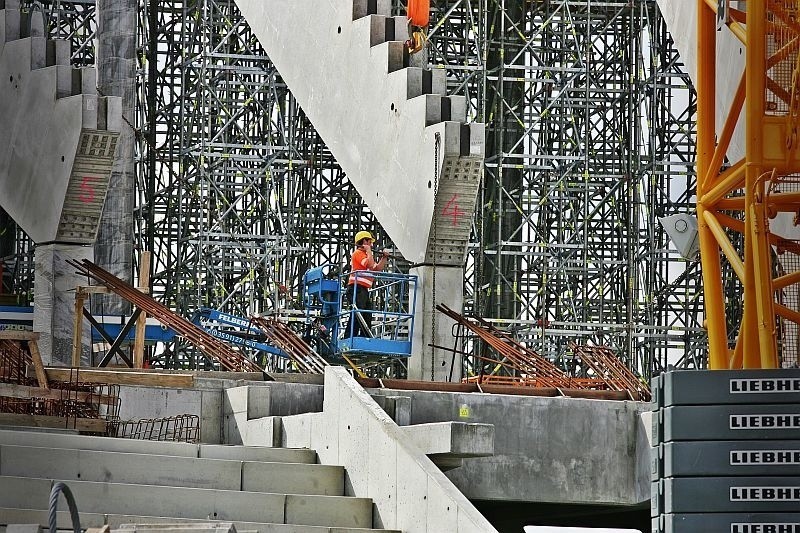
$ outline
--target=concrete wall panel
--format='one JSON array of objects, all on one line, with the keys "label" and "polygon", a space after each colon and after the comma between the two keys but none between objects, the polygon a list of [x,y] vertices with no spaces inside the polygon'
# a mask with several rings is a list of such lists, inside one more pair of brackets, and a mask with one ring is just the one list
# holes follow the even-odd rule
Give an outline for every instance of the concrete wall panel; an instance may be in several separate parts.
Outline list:
[{"label": "concrete wall panel", "polygon": [[[494,456],[465,459],[462,466],[446,473],[468,498],[493,500],[599,504],[636,504],[649,500],[649,448],[642,447],[640,414],[650,409],[648,403],[516,396],[401,391],[412,399],[412,424],[454,421],[494,424]],[[370,393],[392,395],[398,391],[371,390]]]},{"label": "concrete wall panel", "polygon": [[375,513],[373,520],[373,527],[383,527],[390,524],[398,524],[397,510],[398,498],[397,444],[391,437],[381,430],[380,421],[373,419],[368,419],[368,426],[369,437],[367,446],[370,451],[367,464],[369,475],[367,479],[369,486],[367,494],[375,496]]}]

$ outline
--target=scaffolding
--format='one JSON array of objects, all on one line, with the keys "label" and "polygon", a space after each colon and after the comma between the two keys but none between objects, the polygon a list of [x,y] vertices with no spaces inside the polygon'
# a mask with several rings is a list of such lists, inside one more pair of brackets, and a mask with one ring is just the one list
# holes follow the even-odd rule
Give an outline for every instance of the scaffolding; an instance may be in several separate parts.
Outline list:
[{"label": "scaffolding", "polygon": [[[670,365],[699,368],[706,365],[699,266],[678,256],[658,222],[659,217],[693,212],[695,94],[654,0],[555,0],[536,2],[517,0],[434,0],[427,52],[429,63],[446,67],[449,93],[467,96],[470,118],[487,123],[487,159],[466,267],[465,312],[475,314],[504,329],[554,363],[564,365],[573,356],[569,342],[609,345],[636,374],[648,377]],[[212,307],[241,316],[286,314],[299,307],[299,286],[305,269],[325,263],[345,264],[355,230],[368,229],[387,239],[262,50],[232,1],[141,1],[139,9],[139,74],[137,114],[137,249],[154,251],[153,295],[185,317],[200,307]],[[175,346],[156,363],[175,367],[210,368],[209,362],[187,347]],[[91,27],[86,21],[68,23],[62,15],[58,31],[71,35],[74,51],[82,47],[78,28]],[[480,342],[464,346],[466,370],[478,373]]]}]

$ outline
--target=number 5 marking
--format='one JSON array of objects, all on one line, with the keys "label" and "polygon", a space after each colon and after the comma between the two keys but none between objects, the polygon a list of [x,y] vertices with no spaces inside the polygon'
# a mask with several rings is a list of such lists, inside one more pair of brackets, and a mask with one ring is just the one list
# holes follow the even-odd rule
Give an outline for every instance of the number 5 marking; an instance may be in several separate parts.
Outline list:
[{"label": "number 5 marking", "polygon": [[81,192],[79,196],[79,200],[83,203],[90,203],[94,201],[95,197],[95,192],[94,188],[90,183],[98,178],[95,177],[87,176],[82,178],[82,180],[79,186],[81,190]]}]

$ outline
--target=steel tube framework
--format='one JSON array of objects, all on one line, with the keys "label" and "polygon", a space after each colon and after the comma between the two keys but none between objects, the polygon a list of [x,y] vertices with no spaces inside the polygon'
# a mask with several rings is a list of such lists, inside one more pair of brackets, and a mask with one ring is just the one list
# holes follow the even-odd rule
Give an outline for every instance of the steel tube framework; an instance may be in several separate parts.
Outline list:
[{"label": "steel tube framework", "polygon": [[[609,345],[637,375],[648,377],[668,366],[706,367],[706,347],[698,264],[681,260],[658,223],[658,217],[693,211],[696,96],[654,0],[433,0],[427,52],[430,62],[447,65],[448,93],[466,95],[471,116],[487,124],[487,163],[466,267],[465,309],[504,329],[558,366],[568,364],[571,341]],[[298,306],[300,279],[309,266],[347,261],[352,233],[363,228],[382,233],[250,32],[233,1],[139,1],[139,69],[137,187],[138,248],[154,251],[153,295],[185,317],[198,307],[213,307],[242,316],[277,313]],[[177,347],[168,366],[205,365],[190,348]],[[466,370],[477,373],[482,349],[477,340],[464,347]]]}]

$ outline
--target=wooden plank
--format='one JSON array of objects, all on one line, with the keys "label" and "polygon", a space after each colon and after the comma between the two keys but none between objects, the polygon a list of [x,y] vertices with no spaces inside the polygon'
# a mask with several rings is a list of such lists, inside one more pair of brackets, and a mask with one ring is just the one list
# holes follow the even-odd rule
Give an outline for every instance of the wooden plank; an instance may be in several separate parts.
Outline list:
[{"label": "wooden plank", "polygon": [[[85,296],[92,294],[112,294],[115,292],[110,289],[104,286],[100,285],[92,285],[88,286],[76,286],[76,294],[82,294]],[[145,289],[138,289],[142,292],[149,294],[150,290],[149,287]]]},{"label": "wooden plank", "polygon": [[25,426],[36,427],[57,428],[74,429],[85,432],[89,432],[106,433],[106,421],[101,419],[70,418],[40,415],[28,415],[22,414],[0,413],[0,425]]},{"label": "wooden plank", "polygon": [[47,389],[36,387],[7,383],[0,383],[0,397],[5,397],[25,399],[42,399],[63,400],[67,399],[84,402],[91,400],[91,404],[115,405],[119,399],[114,396],[91,394],[86,392],[55,389]]},{"label": "wooden plank", "polygon": [[41,388],[48,389],[49,387],[47,377],[44,370],[44,367],[38,347],[38,344],[36,340],[29,340],[28,345],[31,355],[38,383]]},{"label": "wooden plank", "polygon": [[79,367],[81,362],[82,344],[82,335],[83,313],[85,302],[85,297],[83,292],[79,291],[76,293],[74,311],[74,320],[72,362],[72,367]]},{"label": "wooden plank", "polygon": [[189,388],[193,386],[194,377],[189,374],[166,374],[151,372],[132,371],[122,372],[116,372],[112,370],[78,369],[47,367],[46,371],[48,379],[67,382],[76,381],[86,383],[101,383],[138,386],[147,386],[177,388]]},{"label": "wooden plank", "polygon": [[80,286],[76,287],[76,294],[88,295],[91,294],[110,294],[113,292],[106,287],[97,285],[93,285],[89,286]]},{"label": "wooden plank", "polygon": [[35,332],[14,330],[0,330],[0,340],[13,340],[22,341],[39,340],[39,333]]},{"label": "wooden plank", "polygon": [[[133,350],[134,368],[141,369],[144,365],[144,344],[145,338],[146,314],[143,310],[138,319],[136,325]],[[149,287],[150,280],[149,277],[152,252],[148,251],[143,251],[140,260],[139,285],[139,290],[146,289]]]}]

